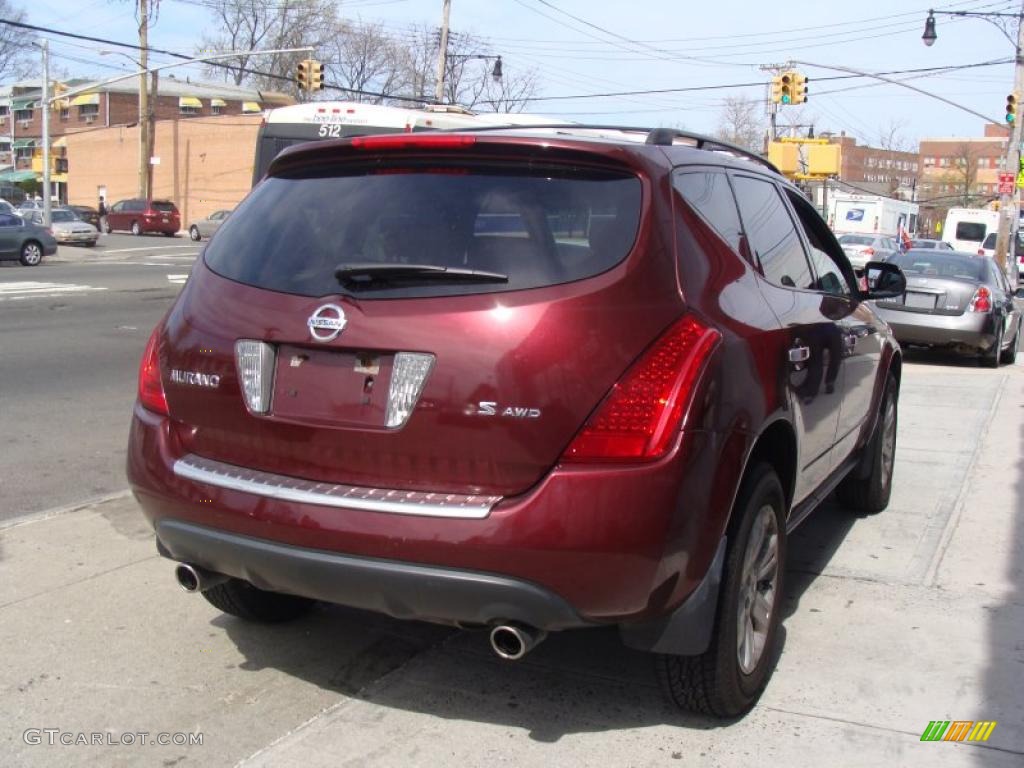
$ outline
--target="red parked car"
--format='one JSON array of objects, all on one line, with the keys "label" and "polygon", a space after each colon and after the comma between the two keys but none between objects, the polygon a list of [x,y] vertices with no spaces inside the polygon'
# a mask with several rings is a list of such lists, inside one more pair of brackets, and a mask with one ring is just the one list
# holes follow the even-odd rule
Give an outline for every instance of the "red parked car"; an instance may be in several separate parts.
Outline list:
[{"label": "red parked car", "polygon": [[871,293],[861,291],[840,246],[805,197],[761,158],[714,140],[661,128],[648,134],[567,126],[353,138],[287,149],[211,241],[172,309],[154,331],[144,354],[128,452],[128,476],[163,555],[178,562],[177,581],[229,614],[263,622],[292,618],[319,599],[412,619],[489,629],[491,646],[502,658],[519,659],[553,630],[614,624],[627,645],[653,652],[664,688],[679,706],[730,717],[750,709],[766,682],[781,611],[787,535],[834,489],[853,510],[877,513],[888,504],[893,472],[901,357],[898,344],[866,300],[903,294],[905,279],[893,264],[868,264]]},{"label": "red parked car", "polygon": [[181,228],[180,214],[173,202],[161,200],[148,201],[141,199],[121,200],[111,206],[106,217],[105,233],[110,233],[114,231],[130,231],[134,236],[146,233],[162,233],[167,236],[174,236]]}]

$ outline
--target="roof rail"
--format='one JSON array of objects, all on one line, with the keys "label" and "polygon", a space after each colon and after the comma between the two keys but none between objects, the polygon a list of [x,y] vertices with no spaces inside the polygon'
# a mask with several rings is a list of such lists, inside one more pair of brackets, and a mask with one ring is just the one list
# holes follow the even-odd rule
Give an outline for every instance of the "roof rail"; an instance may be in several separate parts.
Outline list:
[{"label": "roof rail", "polygon": [[697,149],[704,149],[724,151],[753,160],[780,174],[777,167],[765,158],[749,150],[730,142],[700,134],[671,128],[657,128],[650,131],[645,143],[653,145],[671,146],[676,138],[691,139]]},{"label": "roof rail", "polygon": [[704,135],[676,129],[577,123],[551,123],[549,124],[519,124],[476,126],[469,126],[452,129],[445,129],[461,132],[490,132],[506,130],[520,130],[551,129],[571,131],[591,131],[596,130],[646,134],[645,144],[671,147],[677,137],[692,141],[691,146],[697,149],[724,152],[756,162],[781,175],[779,169],[764,157],[733,143]]}]

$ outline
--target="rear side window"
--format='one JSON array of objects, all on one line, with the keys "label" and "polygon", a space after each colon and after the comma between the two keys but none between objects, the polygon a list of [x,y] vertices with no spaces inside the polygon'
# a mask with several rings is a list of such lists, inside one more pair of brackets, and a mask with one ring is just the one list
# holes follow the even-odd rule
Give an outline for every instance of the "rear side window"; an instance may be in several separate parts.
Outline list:
[{"label": "rear side window", "polygon": [[997,233],[993,232],[988,234],[982,246],[983,248],[988,249],[994,249],[996,246],[996,241]]},{"label": "rear side window", "polygon": [[152,201],[152,209],[163,212],[176,212],[176,208],[172,202],[166,201]]},{"label": "rear side window", "polygon": [[380,281],[360,290],[368,298],[451,295],[526,289],[574,281],[604,272],[625,259],[637,235],[642,187],[637,177],[613,171],[550,168],[526,172],[468,168],[397,168],[363,174],[323,171],[314,176],[268,177],[223,224],[205,252],[206,265],[226,278],[262,288],[310,297],[344,292],[333,274],[340,265],[427,265],[507,274],[508,282]]},{"label": "rear side window", "polygon": [[812,288],[811,271],[797,231],[776,186],[770,182],[745,176],[734,176],[734,184],[739,210],[748,239],[765,277],[777,285],[805,289]]},{"label": "rear side window", "polygon": [[734,198],[725,173],[712,171],[686,171],[675,174],[674,185],[683,197],[694,209],[737,253],[741,252],[742,229]]},{"label": "rear side window", "polygon": [[955,235],[955,239],[977,242],[982,242],[985,237],[986,231],[986,225],[982,223],[972,222],[963,222],[957,222]]}]

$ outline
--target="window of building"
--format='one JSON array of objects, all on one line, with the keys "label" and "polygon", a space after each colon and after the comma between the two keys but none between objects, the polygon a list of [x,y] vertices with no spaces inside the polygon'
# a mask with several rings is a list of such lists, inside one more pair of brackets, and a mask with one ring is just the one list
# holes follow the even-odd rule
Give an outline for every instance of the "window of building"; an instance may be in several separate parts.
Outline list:
[{"label": "window of building", "polygon": [[97,117],[99,113],[99,104],[83,104],[78,107],[80,120],[84,119]]},{"label": "window of building", "polygon": [[9,115],[9,109],[8,105],[0,105],[0,117],[4,117],[8,115]]},{"label": "window of building", "polygon": [[65,121],[69,120],[70,114],[70,108],[64,107],[66,108],[61,108],[59,116],[61,121]]},{"label": "window of building", "polygon": [[179,108],[180,114],[185,115],[196,115],[200,114],[201,108],[189,105],[181,105]]},{"label": "window of building", "polygon": [[20,109],[15,111],[14,115],[16,120],[23,121],[31,121],[33,117],[33,109]]},{"label": "window of building", "polygon": [[221,115],[223,112],[223,107],[215,104],[211,106],[211,115]]}]

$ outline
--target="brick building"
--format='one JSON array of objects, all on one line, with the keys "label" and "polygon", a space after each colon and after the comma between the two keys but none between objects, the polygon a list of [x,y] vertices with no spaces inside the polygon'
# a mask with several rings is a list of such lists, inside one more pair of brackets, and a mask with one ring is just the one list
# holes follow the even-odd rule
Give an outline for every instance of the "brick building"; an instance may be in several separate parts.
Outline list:
[{"label": "brick building", "polygon": [[[89,88],[89,80],[71,80],[53,85],[54,96],[66,91],[73,95],[55,100],[50,107],[49,128],[51,139],[51,178],[56,196],[63,201],[67,198],[67,185],[74,173],[66,148],[66,136],[73,134],[107,128],[137,124],[139,115],[138,80],[134,79]],[[0,89],[0,181],[25,181],[42,178],[42,118],[40,81],[24,81]],[[155,98],[151,93],[152,110],[157,121],[259,114],[265,108],[291,103],[290,97],[219,83],[206,83],[178,79],[172,75],[158,80]],[[129,152],[119,160],[129,159],[137,167],[137,146],[134,155]]]},{"label": "brick building", "polygon": [[822,138],[829,138],[831,143],[839,144],[842,148],[840,180],[853,187],[861,183],[866,183],[871,193],[912,200],[919,173],[919,157],[917,152],[879,148],[858,144],[856,139],[843,133],[837,134],[822,134]]},{"label": "brick building", "polygon": [[986,124],[982,137],[951,137],[922,139],[920,145],[921,166],[922,170],[918,198],[922,206],[921,217],[931,233],[936,231],[936,225],[944,221],[946,211],[952,207],[983,207],[992,205],[998,198],[998,176],[1006,149],[1008,127],[998,124]]}]

